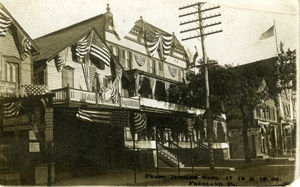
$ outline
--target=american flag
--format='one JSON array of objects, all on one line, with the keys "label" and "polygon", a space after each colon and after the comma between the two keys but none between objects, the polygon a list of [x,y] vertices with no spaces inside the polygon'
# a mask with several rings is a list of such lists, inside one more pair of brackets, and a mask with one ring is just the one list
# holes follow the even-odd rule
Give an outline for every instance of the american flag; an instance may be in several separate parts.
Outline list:
[{"label": "american flag", "polygon": [[82,59],[82,57],[83,59],[88,52],[90,43],[91,34],[88,35],[83,39],[77,42],[76,51],[76,56],[77,56]]},{"label": "american flag", "polygon": [[8,28],[11,24],[12,23],[12,19],[0,8],[0,36],[6,36],[6,31],[7,33]]},{"label": "american flag", "polygon": [[109,49],[104,44],[97,35],[93,33],[91,46],[90,49],[90,54],[96,57],[102,61],[108,66],[110,65],[110,61],[111,57]]},{"label": "american flag", "polygon": [[58,54],[54,59],[55,64],[58,72],[60,72],[62,70],[63,64],[63,60],[61,54]]}]

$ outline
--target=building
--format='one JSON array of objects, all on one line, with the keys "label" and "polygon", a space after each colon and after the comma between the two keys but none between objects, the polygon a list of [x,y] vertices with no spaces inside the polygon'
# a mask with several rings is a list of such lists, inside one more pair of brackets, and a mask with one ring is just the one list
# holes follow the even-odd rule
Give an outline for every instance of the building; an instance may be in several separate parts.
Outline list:
[{"label": "building", "polygon": [[47,183],[47,166],[50,169],[53,134],[53,122],[52,95],[46,87],[39,85],[32,85],[33,75],[33,63],[32,56],[38,53],[39,49],[31,38],[23,29],[3,5],[0,2],[0,97],[0,127],[1,131],[0,136],[0,160],[1,164],[0,175],[0,184],[8,185],[27,184],[40,184]]},{"label": "building", "polygon": [[[255,108],[247,130],[248,139],[251,158],[266,158],[280,155],[292,150],[293,135],[295,127],[295,122],[292,117],[295,113],[295,112],[292,100],[291,90],[285,90],[274,98],[269,97]],[[244,158],[244,147],[241,143],[243,139],[242,133],[243,129],[241,120],[232,120],[228,122],[229,130],[230,153],[232,158]],[[274,68],[278,60],[277,56],[272,58],[266,59],[240,66],[236,68],[248,68],[256,66],[260,66],[262,68]],[[269,89],[267,80],[261,75],[258,81],[258,92],[265,91],[267,94]],[[238,110],[234,113],[241,114]]]},{"label": "building", "polygon": [[[103,168],[134,167],[136,160],[139,167],[153,167],[158,165],[157,157],[164,164],[170,166],[178,166],[178,156],[175,150],[180,149],[185,155],[181,161],[185,159],[188,165],[192,165],[190,157],[191,146],[201,152],[207,150],[207,144],[203,143],[205,132],[203,125],[200,132],[199,114],[203,114],[203,110],[181,105],[177,103],[176,93],[171,98],[169,88],[183,83],[187,70],[187,56],[183,47],[174,35],[160,29],[142,19],[137,21],[126,37],[120,38],[114,28],[113,16],[108,6],[107,12],[84,21],[67,27],[34,40],[40,49],[40,53],[34,57],[34,83],[47,85],[55,95],[53,99],[54,113],[54,140],[56,148],[55,155],[62,168],[80,168],[88,165]],[[223,137],[226,133],[224,124]],[[217,145],[216,148],[224,149]],[[138,154],[133,154],[135,149]],[[195,159],[200,157],[195,154]],[[135,134],[134,139],[131,134]]]}]

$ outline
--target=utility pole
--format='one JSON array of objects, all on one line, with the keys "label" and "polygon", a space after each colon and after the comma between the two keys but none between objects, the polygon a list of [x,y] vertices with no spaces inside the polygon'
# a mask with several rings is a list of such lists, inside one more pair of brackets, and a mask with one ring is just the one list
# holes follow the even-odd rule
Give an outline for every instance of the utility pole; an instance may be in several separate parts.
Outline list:
[{"label": "utility pole", "polygon": [[179,17],[183,17],[193,15],[197,17],[197,19],[180,23],[180,25],[184,25],[192,23],[198,23],[198,27],[192,28],[185,30],[184,30],[179,33],[183,33],[193,31],[199,31],[198,35],[191,36],[183,39],[181,40],[183,41],[200,37],[201,41],[203,57],[203,60],[204,64],[196,66],[196,65],[193,67],[198,67],[203,66],[205,67],[205,71],[206,93],[206,117],[208,136],[209,161],[210,169],[215,169],[214,156],[212,146],[213,129],[212,124],[210,110],[210,103],[209,99],[210,97],[209,90],[208,69],[208,65],[216,64],[208,62],[208,59],[206,53],[205,45],[204,41],[206,36],[222,32],[222,30],[218,30],[205,33],[204,34],[204,29],[210,27],[221,24],[221,22],[217,22],[205,25],[203,25],[204,21],[213,18],[221,16],[221,14],[210,15],[205,17],[203,17],[204,12],[220,8],[220,6],[211,7],[209,8],[203,9],[204,2],[199,2],[194,4],[189,5],[179,8],[179,10],[187,9],[188,8],[192,8],[196,9],[196,11],[179,15]]}]

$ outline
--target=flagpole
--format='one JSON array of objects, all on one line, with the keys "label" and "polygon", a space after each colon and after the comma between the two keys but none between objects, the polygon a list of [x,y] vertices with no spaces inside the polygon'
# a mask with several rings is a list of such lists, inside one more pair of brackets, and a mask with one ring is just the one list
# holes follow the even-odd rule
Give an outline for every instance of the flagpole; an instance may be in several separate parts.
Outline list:
[{"label": "flagpole", "polygon": [[275,19],[274,21],[274,28],[275,36],[276,46],[277,54],[279,54],[278,46],[277,35],[276,30]]}]

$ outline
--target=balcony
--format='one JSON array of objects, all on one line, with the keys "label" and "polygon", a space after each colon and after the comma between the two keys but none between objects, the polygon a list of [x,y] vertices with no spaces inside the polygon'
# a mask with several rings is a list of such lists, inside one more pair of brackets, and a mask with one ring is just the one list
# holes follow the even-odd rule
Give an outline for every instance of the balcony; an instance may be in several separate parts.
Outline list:
[{"label": "balcony", "polygon": [[77,89],[71,88],[66,87],[66,88],[57,89],[52,91],[55,95],[53,99],[53,104],[58,105],[78,106],[83,105],[95,106],[114,107],[119,107],[131,109],[140,109],[140,102],[138,98],[131,98],[119,97],[119,101],[115,103],[114,103],[110,101],[105,101],[100,94],[94,92],[81,90]]},{"label": "balcony", "polygon": [[52,90],[55,95],[53,99],[53,104],[58,105],[77,106],[86,105],[93,106],[114,107],[118,107],[128,109],[142,109],[146,110],[152,108],[156,110],[160,110],[164,111],[173,112],[171,111],[181,112],[198,115],[203,113],[205,111],[195,108],[190,108],[186,106],[181,105],[162,101],[158,101],[154,99],[145,98],[136,96],[137,97],[119,97],[119,101],[116,103],[105,101],[100,94],[93,92],[70,88],[64,88],[60,89]]}]

